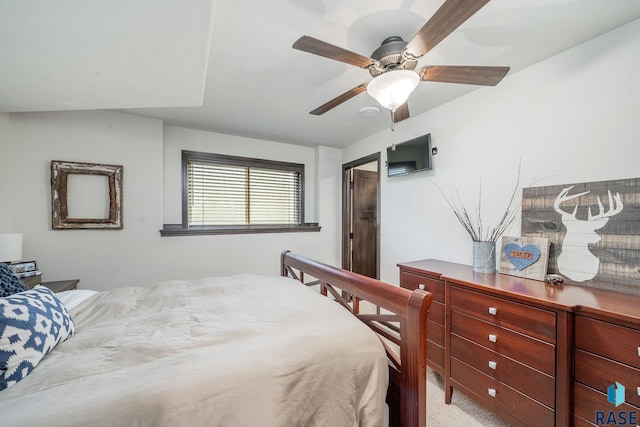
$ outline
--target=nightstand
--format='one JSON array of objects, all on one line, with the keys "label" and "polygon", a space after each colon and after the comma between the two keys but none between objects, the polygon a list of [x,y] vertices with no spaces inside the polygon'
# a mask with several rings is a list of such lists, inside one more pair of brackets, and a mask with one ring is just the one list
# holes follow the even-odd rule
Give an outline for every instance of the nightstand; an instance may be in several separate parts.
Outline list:
[{"label": "nightstand", "polygon": [[29,288],[32,288],[37,285],[41,284],[41,275],[39,274],[37,275],[19,279]]},{"label": "nightstand", "polygon": [[70,280],[66,280],[46,282],[42,282],[41,285],[46,287],[50,289],[55,293],[64,291],[77,289],[77,284],[79,283],[79,279],[72,279]]}]

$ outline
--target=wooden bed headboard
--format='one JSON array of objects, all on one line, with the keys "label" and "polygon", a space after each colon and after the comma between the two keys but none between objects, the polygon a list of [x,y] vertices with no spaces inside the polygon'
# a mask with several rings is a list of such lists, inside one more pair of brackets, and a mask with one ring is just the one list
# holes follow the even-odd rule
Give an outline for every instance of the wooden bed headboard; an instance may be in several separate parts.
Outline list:
[{"label": "wooden bed headboard", "polygon": [[[339,303],[366,324],[380,336],[389,359],[390,381],[387,397],[390,413],[390,427],[424,427],[426,423],[426,334],[427,316],[432,300],[432,294],[423,290],[411,291],[297,255],[285,250],[281,256],[281,275],[291,277],[307,285],[319,285],[322,294],[326,296],[330,295]],[[361,301],[365,301],[376,307],[375,313],[361,313]],[[305,274],[316,280],[305,282]]]}]

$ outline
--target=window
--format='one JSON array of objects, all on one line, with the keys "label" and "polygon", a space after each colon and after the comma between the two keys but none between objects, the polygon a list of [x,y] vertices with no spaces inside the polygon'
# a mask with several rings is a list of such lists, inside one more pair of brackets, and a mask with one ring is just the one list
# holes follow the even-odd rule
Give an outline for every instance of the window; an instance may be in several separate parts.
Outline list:
[{"label": "window", "polygon": [[317,224],[304,224],[304,164],[299,164],[189,151],[183,150],[182,157],[183,190],[182,203],[182,222],[180,226],[166,224],[161,235],[246,233],[253,232],[304,231],[319,231]]}]

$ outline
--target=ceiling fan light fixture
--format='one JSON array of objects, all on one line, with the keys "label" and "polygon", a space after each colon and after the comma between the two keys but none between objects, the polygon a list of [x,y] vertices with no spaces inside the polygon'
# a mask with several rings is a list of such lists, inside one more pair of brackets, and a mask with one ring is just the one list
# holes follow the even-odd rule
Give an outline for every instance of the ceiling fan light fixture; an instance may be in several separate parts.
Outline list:
[{"label": "ceiling fan light fixture", "polygon": [[367,91],[381,106],[390,110],[394,111],[401,105],[405,103],[412,92],[418,85],[420,81],[418,74],[413,71],[407,70],[393,70],[384,73],[374,78],[367,86]]}]

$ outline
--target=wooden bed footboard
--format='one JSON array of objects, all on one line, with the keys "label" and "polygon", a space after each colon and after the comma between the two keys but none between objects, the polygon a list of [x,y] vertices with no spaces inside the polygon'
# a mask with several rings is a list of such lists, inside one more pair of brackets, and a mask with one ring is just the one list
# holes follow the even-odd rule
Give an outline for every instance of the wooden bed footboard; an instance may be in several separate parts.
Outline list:
[{"label": "wooden bed footboard", "polygon": [[[426,334],[427,316],[432,300],[432,294],[423,290],[411,291],[316,261],[284,250],[281,256],[281,275],[294,278],[307,285],[319,285],[322,294],[333,298],[367,325],[380,336],[389,359],[390,379],[387,397],[390,413],[390,427],[424,427],[426,423]],[[315,280],[305,282],[305,275]],[[367,305],[367,309],[362,305],[364,301]]]}]

